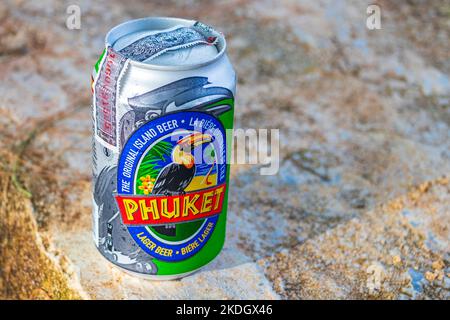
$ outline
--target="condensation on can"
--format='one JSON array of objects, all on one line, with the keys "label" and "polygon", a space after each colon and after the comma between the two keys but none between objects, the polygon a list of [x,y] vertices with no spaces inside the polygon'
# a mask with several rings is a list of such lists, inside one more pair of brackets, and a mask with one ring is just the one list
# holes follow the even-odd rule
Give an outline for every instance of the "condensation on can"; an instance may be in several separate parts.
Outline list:
[{"label": "condensation on can", "polygon": [[225,233],[229,172],[230,142],[226,138],[226,130],[233,128],[234,101],[236,81],[235,73],[226,54],[226,44],[223,36],[212,28],[199,22],[175,18],[145,18],[126,22],[113,28],[106,37],[106,47],[94,68],[91,81],[93,96],[93,233],[95,245],[104,257],[125,271],[151,279],[176,279],[196,271],[214,259],[220,252],[225,239]]}]

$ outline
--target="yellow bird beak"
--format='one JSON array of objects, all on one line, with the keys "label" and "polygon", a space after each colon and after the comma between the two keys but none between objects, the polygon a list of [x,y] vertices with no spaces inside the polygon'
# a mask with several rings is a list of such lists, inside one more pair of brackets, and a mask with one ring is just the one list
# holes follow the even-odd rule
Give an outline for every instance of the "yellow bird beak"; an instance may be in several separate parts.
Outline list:
[{"label": "yellow bird beak", "polygon": [[200,145],[205,143],[209,143],[213,141],[213,137],[212,136],[208,134],[204,134],[197,132],[183,138],[176,143],[179,145],[188,145],[195,148],[196,147]]}]

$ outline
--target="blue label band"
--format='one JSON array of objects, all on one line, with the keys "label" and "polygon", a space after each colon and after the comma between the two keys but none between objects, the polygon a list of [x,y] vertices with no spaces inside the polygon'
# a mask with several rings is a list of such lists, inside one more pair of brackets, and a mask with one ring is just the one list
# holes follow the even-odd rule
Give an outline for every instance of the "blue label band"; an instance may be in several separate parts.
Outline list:
[{"label": "blue label band", "polygon": [[[175,170],[177,166],[186,172],[192,175],[184,187],[195,184],[194,190],[204,189],[204,183],[218,185],[226,182],[226,150],[225,131],[219,120],[210,114],[202,112],[178,112],[164,115],[148,122],[134,132],[127,141],[119,158],[117,182],[117,193],[125,195],[134,195],[139,191],[136,186],[139,181],[138,174],[143,167],[148,166],[159,173],[154,179],[153,192],[165,181],[178,181],[181,173]],[[182,239],[170,240],[159,235],[149,226],[127,226],[129,233],[137,244],[148,254],[160,260],[167,261],[178,261],[186,259],[194,255],[201,250],[211,236],[218,220],[219,214],[205,219],[195,232],[187,235]],[[188,154],[193,163],[184,163],[186,157],[177,158],[176,150],[180,150],[180,142],[185,143],[190,142],[194,149],[184,153],[193,152],[192,157]],[[158,148],[162,142],[166,148],[168,152],[157,160],[144,162],[146,155],[153,150],[160,152]],[[202,145],[191,136],[199,133],[212,138]],[[195,148],[201,151],[201,158],[196,155]],[[173,187],[165,191],[167,196],[173,191]],[[162,174],[175,175],[171,177],[161,178]],[[214,182],[207,182],[212,175],[214,176]],[[205,152],[210,159],[204,159]],[[160,187],[158,194],[164,194]],[[150,189],[144,192],[152,192]],[[175,159],[180,163],[175,163]],[[180,192],[185,192],[183,188]]]}]

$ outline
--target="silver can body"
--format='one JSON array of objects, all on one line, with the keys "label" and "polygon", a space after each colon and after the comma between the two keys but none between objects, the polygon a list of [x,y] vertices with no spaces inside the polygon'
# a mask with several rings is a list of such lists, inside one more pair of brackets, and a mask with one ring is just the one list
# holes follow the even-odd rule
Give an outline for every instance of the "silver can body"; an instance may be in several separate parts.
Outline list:
[{"label": "silver can body", "polygon": [[[226,205],[228,192],[230,141],[226,141],[225,130],[232,129],[236,83],[235,73],[225,52],[226,46],[223,36],[207,26],[194,21],[172,18],[145,18],[124,23],[112,29],[106,37],[106,49],[95,66],[92,77],[93,106],[93,234],[95,245],[105,258],[126,271],[153,279],[171,279],[180,277],[195,271],[211,261],[220,251],[225,237]],[[173,154],[186,142],[211,154],[211,163],[194,164],[185,160],[193,157],[182,148],[183,158]],[[213,134],[196,131],[187,125],[211,123],[215,130]],[[178,141],[172,142],[175,130],[181,134]],[[167,203],[173,204],[170,211]]]}]

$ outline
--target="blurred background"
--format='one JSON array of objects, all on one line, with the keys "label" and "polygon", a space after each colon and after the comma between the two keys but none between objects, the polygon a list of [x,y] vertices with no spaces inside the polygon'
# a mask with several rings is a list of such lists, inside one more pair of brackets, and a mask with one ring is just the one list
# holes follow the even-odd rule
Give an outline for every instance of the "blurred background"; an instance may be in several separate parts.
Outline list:
[{"label": "blurred background", "polygon": [[[375,3],[357,0],[159,1],[20,1],[5,0],[0,6],[0,297],[12,299],[131,298],[144,299],[210,298],[263,299],[450,299],[450,294],[450,169],[450,44],[450,1],[379,1]],[[280,128],[280,170],[276,176],[260,176],[258,166],[232,166],[227,241],[222,254],[202,271],[179,281],[167,282],[141,281],[113,268],[94,248],[91,233],[91,200],[90,189],[91,155],[90,72],[104,46],[104,37],[109,29],[123,21],[148,16],[173,16],[200,20],[224,32],[228,42],[228,53],[239,77],[234,128]],[[373,4],[380,6],[381,29],[369,30],[367,7]],[[70,4],[80,7],[80,29],[69,29],[66,24]]]}]

